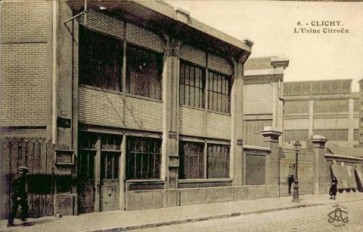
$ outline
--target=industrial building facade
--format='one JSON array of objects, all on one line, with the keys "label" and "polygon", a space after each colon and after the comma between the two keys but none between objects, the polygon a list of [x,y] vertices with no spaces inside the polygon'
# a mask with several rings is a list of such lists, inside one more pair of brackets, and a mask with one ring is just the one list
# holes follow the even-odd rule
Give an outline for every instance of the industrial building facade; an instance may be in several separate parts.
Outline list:
[{"label": "industrial building facade", "polygon": [[[288,65],[288,59],[269,58],[268,71],[245,71],[244,65],[250,54],[253,44],[250,40],[240,41],[193,19],[188,12],[174,8],[161,1],[45,1],[3,2],[1,8],[1,100],[0,108],[1,146],[0,205],[0,218],[6,218],[9,207],[10,183],[19,166],[26,165],[31,171],[28,182],[30,212],[33,217],[56,214],[75,214],[115,210],[130,210],[168,207],[202,203],[283,196],[286,192],[283,185],[286,169],[281,157],[283,121],[283,71]],[[324,157],[324,139],[314,139],[311,157]],[[306,185],[322,184],[320,192],[324,191],[329,179],[325,168],[319,169],[323,176]]]},{"label": "industrial building facade", "polygon": [[[160,1],[133,2],[115,1],[30,1],[2,3],[1,60],[2,73],[1,134],[1,191],[2,218],[6,217],[9,206],[10,183],[19,166],[26,165],[33,172],[29,175],[30,211],[32,216],[51,215],[55,213],[74,214],[113,210],[126,210],[156,208],[191,204],[278,196],[277,142],[280,132],[270,129],[265,131],[266,147],[259,148],[244,146],[242,118],[243,112],[243,66],[251,52],[252,42],[237,40],[193,19],[188,12],[174,8]],[[245,166],[246,154],[258,160],[263,166]]]}]

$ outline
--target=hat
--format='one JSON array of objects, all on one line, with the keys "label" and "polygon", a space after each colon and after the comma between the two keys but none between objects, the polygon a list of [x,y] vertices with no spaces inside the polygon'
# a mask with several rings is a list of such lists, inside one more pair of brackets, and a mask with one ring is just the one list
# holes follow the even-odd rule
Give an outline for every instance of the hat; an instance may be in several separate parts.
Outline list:
[{"label": "hat", "polygon": [[17,169],[20,171],[26,172],[30,172],[29,168],[28,168],[25,166],[21,166]]}]

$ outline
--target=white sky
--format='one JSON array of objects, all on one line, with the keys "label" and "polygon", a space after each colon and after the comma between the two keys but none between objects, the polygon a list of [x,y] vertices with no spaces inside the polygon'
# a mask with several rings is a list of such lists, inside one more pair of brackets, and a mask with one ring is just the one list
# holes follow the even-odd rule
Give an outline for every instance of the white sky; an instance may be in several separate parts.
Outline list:
[{"label": "white sky", "polygon": [[[166,0],[175,7],[179,7],[190,12],[192,17],[240,40],[251,39],[254,43],[251,57],[272,56],[287,57],[290,61],[289,67],[285,71],[284,81],[342,79],[353,79],[352,86],[353,91],[359,91],[358,81],[363,79],[363,2],[301,2],[279,1],[254,1],[232,0],[206,0],[202,1]],[[349,34],[293,34],[298,21],[309,24],[315,20],[342,21],[343,27],[349,30]]]}]

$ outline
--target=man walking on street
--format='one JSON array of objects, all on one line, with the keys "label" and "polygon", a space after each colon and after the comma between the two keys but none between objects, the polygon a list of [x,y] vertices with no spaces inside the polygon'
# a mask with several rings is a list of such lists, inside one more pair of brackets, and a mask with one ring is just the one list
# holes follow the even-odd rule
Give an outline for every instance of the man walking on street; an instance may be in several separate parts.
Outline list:
[{"label": "man walking on street", "polygon": [[24,166],[20,166],[18,170],[18,174],[14,179],[11,184],[11,205],[9,217],[7,226],[9,227],[14,226],[14,219],[16,216],[18,209],[18,208],[20,204],[22,210],[21,215],[21,219],[24,223],[25,222],[28,216],[28,210],[29,208],[27,200],[26,183],[26,177],[29,171],[29,169],[28,168]]}]

